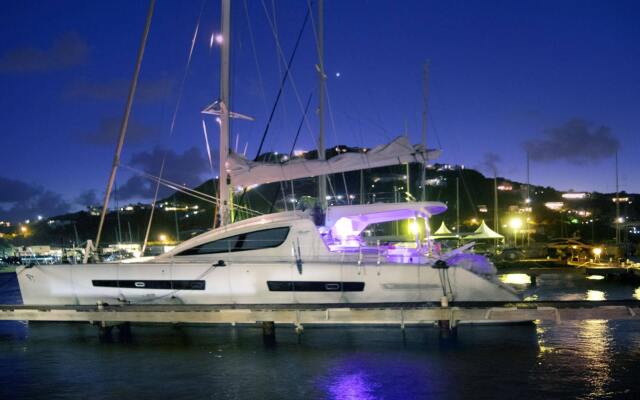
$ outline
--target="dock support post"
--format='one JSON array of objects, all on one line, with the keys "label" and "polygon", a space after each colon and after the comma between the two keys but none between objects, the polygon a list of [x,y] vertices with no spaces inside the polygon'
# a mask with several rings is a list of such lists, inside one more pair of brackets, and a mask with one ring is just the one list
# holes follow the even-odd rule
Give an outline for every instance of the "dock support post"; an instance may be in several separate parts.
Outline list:
[{"label": "dock support post", "polygon": [[118,325],[117,324],[118,330],[118,337],[119,341],[124,342],[130,342],[132,338],[131,324],[129,322],[125,322]]},{"label": "dock support post", "polygon": [[449,340],[457,338],[457,325],[448,320],[438,320],[439,334],[439,338],[442,340]]},{"label": "dock support post", "polygon": [[262,328],[263,340],[265,344],[267,344],[271,345],[275,344],[275,323],[272,321],[263,321],[262,324]]},{"label": "dock support post", "polygon": [[104,343],[108,343],[113,342],[113,338],[112,333],[113,326],[112,325],[108,325],[103,322],[99,326],[99,341]]},{"label": "dock support post", "polygon": [[530,275],[530,287],[532,287],[532,288],[537,286],[537,273],[536,275],[535,273]]}]

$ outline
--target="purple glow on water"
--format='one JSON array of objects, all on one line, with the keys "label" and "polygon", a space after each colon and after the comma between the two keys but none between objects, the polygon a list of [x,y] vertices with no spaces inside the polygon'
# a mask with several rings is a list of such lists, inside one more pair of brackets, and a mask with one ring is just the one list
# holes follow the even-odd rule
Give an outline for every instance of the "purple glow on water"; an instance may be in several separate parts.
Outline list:
[{"label": "purple glow on water", "polygon": [[378,385],[377,385],[363,372],[354,372],[336,376],[334,381],[329,388],[330,395],[332,399],[341,400],[370,400],[379,398],[375,393]]}]

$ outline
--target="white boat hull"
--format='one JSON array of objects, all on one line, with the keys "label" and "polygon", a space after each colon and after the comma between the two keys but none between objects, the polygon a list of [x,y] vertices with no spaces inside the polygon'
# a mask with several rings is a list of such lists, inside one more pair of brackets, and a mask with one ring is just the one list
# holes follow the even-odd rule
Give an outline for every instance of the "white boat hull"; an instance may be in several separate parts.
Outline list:
[{"label": "white boat hull", "polygon": [[[19,267],[16,271],[24,304],[36,305],[45,304],[89,305],[98,302],[113,304],[124,302],[139,304],[165,303],[184,304],[265,304],[430,302],[442,300],[443,288],[439,270],[427,265],[405,264],[362,265],[339,263],[303,263],[300,272],[296,263],[245,263],[233,262],[223,266],[214,266],[210,263],[173,263],[55,265]],[[463,268],[452,267],[447,270],[453,301],[518,301],[517,297],[512,290],[493,279],[481,276]]]}]

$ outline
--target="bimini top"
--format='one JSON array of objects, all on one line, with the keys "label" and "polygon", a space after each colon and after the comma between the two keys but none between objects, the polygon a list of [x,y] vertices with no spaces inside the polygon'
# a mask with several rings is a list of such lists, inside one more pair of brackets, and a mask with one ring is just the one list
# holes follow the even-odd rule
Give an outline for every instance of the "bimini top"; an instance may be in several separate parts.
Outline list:
[{"label": "bimini top", "polygon": [[446,211],[447,207],[444,203],[436,202],[414,202],[410,203],[383,203],[328,207],[326,214],[326,218],[325,227],[331,229],[334,235],[344,236],[345,231],[350,235],[357,235],[365,229],[370,224],[380,223],[401,220],[419,217],[426,218]]}]

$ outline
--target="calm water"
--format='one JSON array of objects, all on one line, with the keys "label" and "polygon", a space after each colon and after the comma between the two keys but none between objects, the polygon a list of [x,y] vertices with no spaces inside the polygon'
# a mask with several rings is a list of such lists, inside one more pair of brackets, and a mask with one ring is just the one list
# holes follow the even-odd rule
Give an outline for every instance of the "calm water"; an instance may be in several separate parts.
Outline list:
[{"label": "calm water", "polygon": [[[219,399],[393,399],[426,398],[458,399],[571,398],[593,399],[612,398],[640,399],[640,322],[589,321],[580,323],[546,324],[515,326],[461,326],[456,341],[441,341],[435,328],[408,328],[403,335],[398,328],[307,328],[299,344],[292,328],[278,327],[276,346],[264,346],[259,329],[246,327],[164,326],[134,326],[131,341],[115,339],[113,343],[100,343],[95,327],[82,324],[0,322],[0,399],[52,399],[61,398],[94,399],[159,398],[184,399],[204,398]],[[526,297],[544,299],[640,298],[639,285],[592,280],[575,273],[539,273],[537,288],[528,288],[523,275],[510,275],[503,278],[516,284]],[[0,303],[20,302],[17,284],[12,274],[0,274]]]}]

